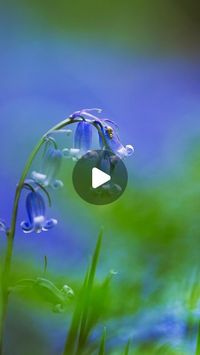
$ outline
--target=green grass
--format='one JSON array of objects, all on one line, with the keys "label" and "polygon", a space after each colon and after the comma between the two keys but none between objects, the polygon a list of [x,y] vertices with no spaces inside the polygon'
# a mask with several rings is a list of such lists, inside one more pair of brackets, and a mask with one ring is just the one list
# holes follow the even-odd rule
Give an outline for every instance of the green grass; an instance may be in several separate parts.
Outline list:
[{"label": "green grass", "polygon": [[93,255],[91,263],[86,273],[84,281],[78,295],[76,304],[68,334],[64,352],[64,355],[73,354],[79,354],[85,350],[88,338],[91,330],[95,322],[94,321],[95,317],[94,312],[94,308],[91,308],[93,301],[92,295],[95,277],[97,265],[99,258],[100,251],[102,242],[103,232],[102,229],[99,234],[96,246]]}]

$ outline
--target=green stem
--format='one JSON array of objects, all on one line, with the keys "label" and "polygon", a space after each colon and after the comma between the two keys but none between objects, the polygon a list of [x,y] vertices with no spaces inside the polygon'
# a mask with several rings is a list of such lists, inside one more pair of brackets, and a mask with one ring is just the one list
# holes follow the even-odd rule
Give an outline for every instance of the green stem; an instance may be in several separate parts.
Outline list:
[{"label": "green stem", "polygon": [[[60,130],[70,124],[75,123],[82,121],[82,117],[74,119],[67,118],[56,125],[49,130],[39,141],[35,147],[30,155],[24,168],[15,193],[10,229],[7,233],[7,242],[6,253],[2,273],[2,281],[1,300],[0,300],[2,304],[0,318],[0,355],[2,355],[3,347],[3,337],[6,318],[8,305],[8,298],[9,294],[8,290],[11,264],[12,260],[14,240],[16,228],[16,224],[18,211],[19,202],[22,190],[23,189],[25,180],[35,158],[40,149],[45,142],[47,136],[51,134],[54,131]],[[99,126],[99,125],[94,122],[90,123],[96,128],[98,132],[102,137],[103,142],[106,148],[107,146],[105,139]]]},{"label": "green stem", "polygon": [[8,290],[10,274],[10,270],[11,266],[13,251],[14,240],[16,228],[16,224],[18,211],[19,201],[26,177],[37,154],[44,143],[46,137],[54,131],[58,130],[72,123],[76,123],[80,121],[79,119],[75,119],[67,118],[49,130],[39,141],[37,145],[36,145],[27,161],[18,184],[17,187],[14,200],[10,229],[7,233],[7,242],[6,253],[2,273],[2,279],[1,302],[2,304],[0,318],[0,355],[2,355],[3,347],[3,336],[8,305]]},{"label": "green stem", "polygon": [[7,310],[8,302],[8,277],[10,270],[11,261],[12,257],[13,245],[13,239],[9,238],[7,233],[7,245],[6,252],[3,269],[1,283],[1,288],[2,286],[1,293],[1,306],[0,325],[0,354],[2,355],[3,343],[3,336],[5,323]]}]

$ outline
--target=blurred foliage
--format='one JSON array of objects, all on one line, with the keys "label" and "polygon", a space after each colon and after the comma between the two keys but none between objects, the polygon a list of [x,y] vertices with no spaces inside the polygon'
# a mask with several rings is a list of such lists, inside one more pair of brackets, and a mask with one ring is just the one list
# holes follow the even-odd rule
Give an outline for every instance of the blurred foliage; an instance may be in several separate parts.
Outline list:
[{"label": "blurred foliage", "polygon": [[[19,0],[17,4],[18,8],[26,9],[28,15],[37,21],[37,24],[43,28],[43,31],[58,31],[64,34],[68,32],[72,32],[83,37],[92,38],[95,34],[101,38],[106,42],[111,39],[117,41],[118,46],[122,43],[128,46],[138,46],[142,48],[146,48],[155,47],[159,50],[165,51],[170,48],[176,51],[181,49],[199,50],[200,20],[200,6],[198,0],[174,0],[166,1],[154,0],[150,2],[147,0],[129,0],[123,1],[119,0],[101,1],[95,1],[89,0],[83,1],[79,0],[75,2],[62,0],[55,2],[51,0],[48,3],[37,0]],[[4,7],[7,6],[11,10],[15,2],[9,0],[0,4]]]}]

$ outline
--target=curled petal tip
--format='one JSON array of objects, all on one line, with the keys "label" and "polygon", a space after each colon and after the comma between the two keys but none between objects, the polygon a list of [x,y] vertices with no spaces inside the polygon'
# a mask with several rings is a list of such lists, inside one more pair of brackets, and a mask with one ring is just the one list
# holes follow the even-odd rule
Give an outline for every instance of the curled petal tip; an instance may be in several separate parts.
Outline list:
[{"label": "curled petal tip", "polygon": [[57,220],[52,218],[52,219],[47,220],[44,224],[42,230],[44,231],[48,231],[48,230],[53,228],[53,227],[57,225],[58,221]]},{"label": "curled petal tip", "polygon": [[25,221],[22,221],[20,225],[23,231],[23,232],[27,234],[32,232],[33,230],[33,225],[32,225],[29,223]]},{"label": "curled petal tip", "polygon": [[127,156],[131,156],[134,152],[134,147],[131,145],[126,145]]}]

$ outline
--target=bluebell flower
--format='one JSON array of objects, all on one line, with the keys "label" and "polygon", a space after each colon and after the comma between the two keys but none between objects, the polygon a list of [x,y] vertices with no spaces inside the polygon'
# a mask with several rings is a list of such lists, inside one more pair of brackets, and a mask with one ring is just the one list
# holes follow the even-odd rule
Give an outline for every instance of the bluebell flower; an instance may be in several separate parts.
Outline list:
[{"label": "bluebell flower", "polygon": [[74,136],[74,148],[68,149],[67,148],[63,150],[63,155],[68,158],[71,158],[78,159],[85,154],[91,149],[92,141],[92,127],[91,123],[84,121],[80,121],[77,125]]},{"label": "bluebell flower", "polygon": [[83,121],[78,123],[75,131],[74,140],[74,148],[77,149],[78,149],[83,152],[86,152],[91,149],[92,141],[92,126],[90,123]]},{"label": "bluebell flower", "polygon": [[[123,159],[133,154],[134,150],[133,146],[132,145],[128,145],[124,146],[121,142],[118,134],[116,129],[110,126],[106,125],[104,125],[103,127],[102,125],[101,132],[107,145],[107,149],[109,149],[116,155],[120,158]],[[102,137],[100,134],[99,136],[100,145],[102,148],[103,144]]]},{"label": "bluebell flower", "polygon": [[101,109],[94,108],[96,109],[85,109],[78,111],[74,112],[71,116],[73,118],[81,117],[84,118],[85,122],[89,123],[95,123],[99,125],[100,130],[99,135],[99,139],[100,147],[101,149],[105,148],[110,150],[111,151],[120,158],[123,159],[126,157],[131,156],[134,151],[134,149],[132,145],[128,145],[124,146],[121,142],[118,133],[118,128],[114,121],[111,120],[107,118],[100,118],[93,114],[92,111],[97,111],[97,113],[101,113]]},{"label": "bluebell flower", "polygon": [[39,172],[35,171],[33,171],[31,175],[33,180],[38,183],[45,187],[50,186],[56,189],[63,186],[63,182],[61,180],[57,180],[56,177],[58,173],[61,166],[62,158],[62,151],[47,143],[48,147],[47,145],[46,151],[43,158],[41,169]]},{"label": "bluebell flower", "polygon": [[52,228],[57,224],[57,220],[55,219],[47,219],[46,217],[46,213],[45,202],[41,194],[37,191],[32,191],[28,193],[26,200],[26,207],[28,218],[28,220],[21,223],[21,227],[24,233],[30,233],[34,231],[37,233],[39,233],[43,231],[47,231]]}]

